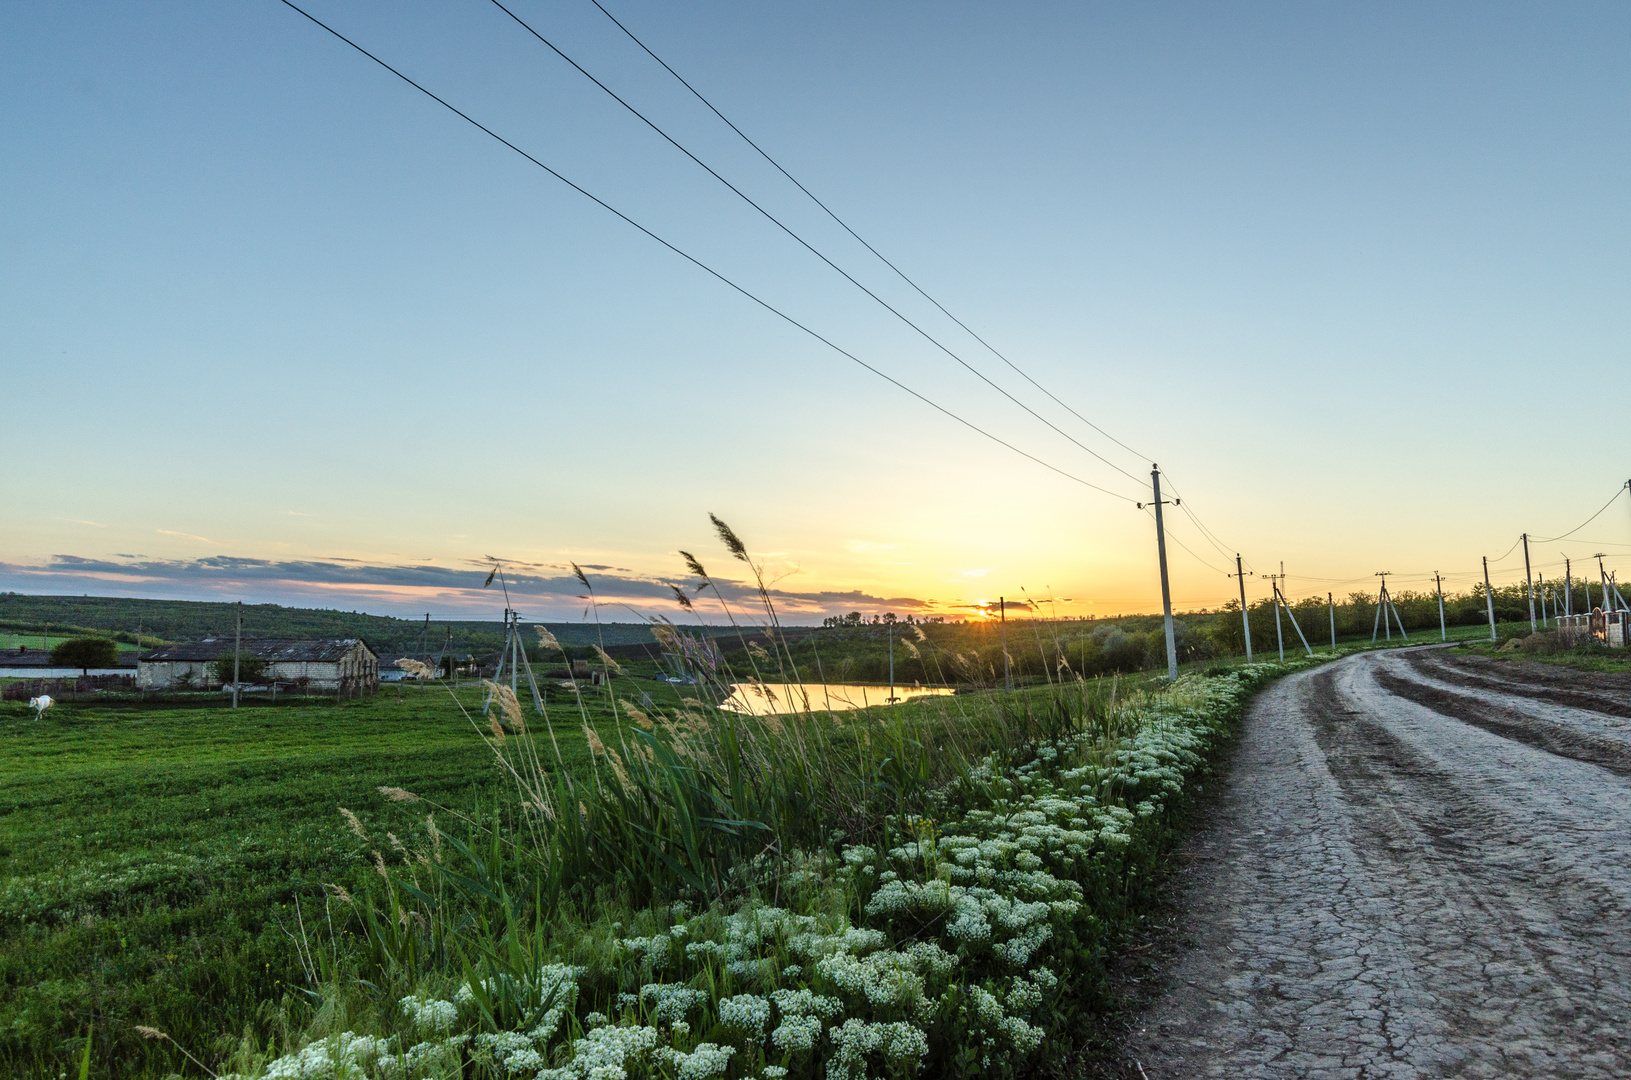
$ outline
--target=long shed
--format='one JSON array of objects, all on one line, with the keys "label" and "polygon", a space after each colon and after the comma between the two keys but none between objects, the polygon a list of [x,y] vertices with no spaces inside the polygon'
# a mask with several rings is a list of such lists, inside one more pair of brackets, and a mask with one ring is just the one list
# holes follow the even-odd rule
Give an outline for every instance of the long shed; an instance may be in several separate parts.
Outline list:
[{"label": "long shed", "polygon": [[[265,663],[263,679],[317,690],[351,692],[376,690],[379,682],[378,655],[360,638],[307,640],[244,639],[241,644],[243,654],[256,657]],[[233,656],[235,645],[233,637],[222,636],[166,646],[145,653],[139,658],[137,684],[139,688],[161,690],[186,685],[202,687],[218,685],[209,666],[217,660]]]}]

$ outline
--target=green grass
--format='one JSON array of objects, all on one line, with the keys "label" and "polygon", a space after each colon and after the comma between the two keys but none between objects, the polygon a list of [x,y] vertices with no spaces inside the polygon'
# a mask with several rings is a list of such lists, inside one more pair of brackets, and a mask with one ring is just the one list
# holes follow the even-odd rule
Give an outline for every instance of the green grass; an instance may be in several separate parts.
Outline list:
[{"label": "green grass", "polygon": [[[441,690],[410,689],[362,701],[261,705],[232,710],[218,705],[62,704],[37,723],[23,704],[0,705],[0,1074],[55,1076],[76,1061],[91,1022],[99,1072],[118,1060],[120,1075],[162,1075],[185,1064],[162,1043],[142,1042],[132,1024],[160,1027],[197,1052],[266,1022],[264,1002],[277,1001],[300,975],[280,918],[294,930],[298,897],[306,919],[322,917],[322,882],[353,883],[369,870],[335,808],[346,805],[380,833],[402,826],[404,815],[376,792],[378,785],[400,786],[467,812],[507,799],[489,754]],[[575,717],[560,736],[569,760],[586,758]],[[461,692],[472,705],[479,691]]]}]

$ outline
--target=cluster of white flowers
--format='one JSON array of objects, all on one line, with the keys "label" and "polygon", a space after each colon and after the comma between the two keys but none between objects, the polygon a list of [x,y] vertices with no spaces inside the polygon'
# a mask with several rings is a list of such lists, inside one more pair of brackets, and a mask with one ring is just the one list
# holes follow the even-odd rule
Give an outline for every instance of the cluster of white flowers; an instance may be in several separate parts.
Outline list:
[{"label": "cluster of white flowers", "polygon": [[[382,1055],[389,1055],[391,1041],[344,1032],[310,1044],[299,1051],[270,1062],[258,1076],[268,1080],[360,1080],[369,1075],[368,1066],[376,1064]],[[222,1080],[237,1080],[233,1076]]]},{"label": "cluster of white flowers", "polygon": [[726,1046],[722,1047],[713,1043],[704,1042],[699,1044],[689,1053],[667,1048],[658,1051],[658,1057],[675,1067],[677,1080],[704,1080],[724,1073],[731,1057],[736,1051],[735,1047]]},{"label": "cluster of white flowers", "polygon": [[771,1004],[765,998],[754,995],[736,995],[719,1002],[718,1015],[721,1023],[747,1033],[756,1041],[762,1038],[771,1014]]},{"label": "cluster of white flowers", "polygon": [[[642,936],[623,937],[620,923],[598,945],[624,980],[580,1024],[564,1023],[577,1010],[583,967],[549,964],[530,982],[505,976],[460,989],[451,1002],[422,995],[401,999],[403,1012],[421,1032],[446,1036],[461,1026],[461,1006],[502,990],[548,1011],[532,1030],[446,1037],[393,1055],[387,1041],[339,1035],[268,1065],[263,1077],[403,1077],[460,1065],[467,1057],[526,1080],[625,1080],[632,1075],[711,1080],[735,1062],[740,1074],[782,1080],[790,1069],[823,1066],[827,1080],[910,1073],[935,1051],[939,1031],[956,1031],[986,1062],[1015,1062],[1039,1048],[1047,1032],[1036,1022],[1062,985],[1054,967],[1067,960],[1083,915],[1085,874],[1102,859],[1115,860],[1182,785],[1261,673],[1248,671],[1232,677],[1183,680],[1167,695],[1122,707],[1117,737],[1083,733],[1045,744],[1018,769],[982,761],[947,798],[963,812],[937,826],[916,818],[897,823],[913,839],[883,852],[857,844],[832,854],[794,854],[781,880],[793,897],[855,896],[868,925],[852,925],[845,917],[750,904],[730,913],[675,905],[644,920]],[[692,1042],[692,1019],[700,1014],[697,1033],[731,1042]],[[832,912],[831,903],[813,902],[807,910]]]},{"label": "cluster of white flowers", "polygon": [[446,1032],[454,1025],[458,1018],[459,1008],[454,1002],[423,997],[403,997],[400,1003],[405,1013],[421,1031]]}]

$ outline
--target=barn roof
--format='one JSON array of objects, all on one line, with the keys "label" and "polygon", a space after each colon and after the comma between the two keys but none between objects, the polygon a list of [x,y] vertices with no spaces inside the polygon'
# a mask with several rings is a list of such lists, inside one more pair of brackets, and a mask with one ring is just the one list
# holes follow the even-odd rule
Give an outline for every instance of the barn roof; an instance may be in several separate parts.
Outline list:
[{"label": "barn roof", "polygon": [[[242,651],[270,663],[309,662],[337,662],[358,643],[371,653],[372,649],[360,638],[305,640],[247,639],[242,640]],[[142,655],[142,661],[209,661],[232,655],[234,650],[234,639],[230,637],[210,637],[199,641],[165,646]]]}]

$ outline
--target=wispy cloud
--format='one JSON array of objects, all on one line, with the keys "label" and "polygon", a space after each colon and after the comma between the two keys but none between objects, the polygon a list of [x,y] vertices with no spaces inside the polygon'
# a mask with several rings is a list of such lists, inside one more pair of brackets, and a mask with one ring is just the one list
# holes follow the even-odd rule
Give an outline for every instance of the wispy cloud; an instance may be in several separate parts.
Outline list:
[{"label": "wispy cloud", "polygon": [[[98,558],[59,553],[43,565],[0,564],[0,587],[24,592],[89,593],[186,599],[238,599],[321,607],[354,606],[386,614],[431,610],[448,617],[489,618],[500,605],[483,585],[489,565],[472,560],[463,567],[417,563],[377,564],[350,559],[279,560],[220,555],[188,559],[153,559],[130,556]],[[582,585],[565,565],[512,564],[506,574],[513,601],[532,618],[578,617],[584,609]],[[769,591],[781,614],[796,622],[854,610],[916,612],[939,610],[935,602],[907,596],[884,597],[857,590],[796,590],[773,586]],[[599,603],[633,615],[676,614],[668,579],[598,564],[586,567]],[[715,579],[733,613],[758,611],[758,596],[751,582]],[[697,601],[703,617],[723,619],[711,590]]]},{"label": "wispy cloud", "polygon": [[88,520],[59,517],[57,520],[69,523],[78,524],[98,528],[107,528],[104,524]]},{"label": "wispy cloud", "polygon": [[164,535],[193,540],[201,542],[215,546],[219,546],[217,542],[204,537],[192,534],[170,530],[159,529],[154,532]]}]

